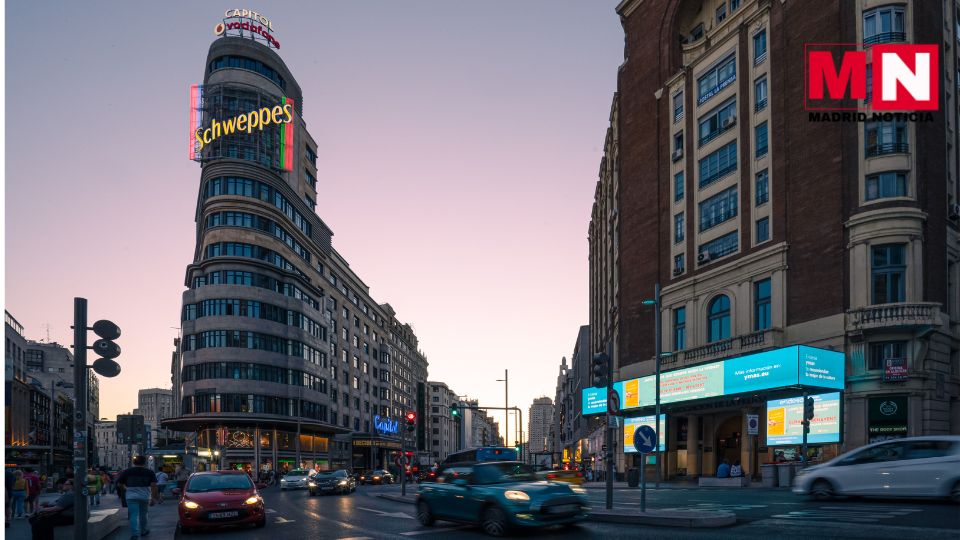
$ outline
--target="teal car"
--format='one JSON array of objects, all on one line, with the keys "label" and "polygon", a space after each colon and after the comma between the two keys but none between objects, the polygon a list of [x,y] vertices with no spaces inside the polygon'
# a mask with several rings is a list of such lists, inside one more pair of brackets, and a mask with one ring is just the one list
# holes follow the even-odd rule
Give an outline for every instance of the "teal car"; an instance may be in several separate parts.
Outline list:
[{"label": "teal car", "polygon": [[418,522],[428,527],[438,520],[444,520],[479,524],[486,533],[492,536],[503,536],[510,527],[540,527],[575,523],[587,518],[588,503],[584,490],[562,483],[538,480],[532,468],[519,462],[489,462],[473,464],[452,464],[440,472],[436,483],[422,484],[419,489],[416,506]]}]

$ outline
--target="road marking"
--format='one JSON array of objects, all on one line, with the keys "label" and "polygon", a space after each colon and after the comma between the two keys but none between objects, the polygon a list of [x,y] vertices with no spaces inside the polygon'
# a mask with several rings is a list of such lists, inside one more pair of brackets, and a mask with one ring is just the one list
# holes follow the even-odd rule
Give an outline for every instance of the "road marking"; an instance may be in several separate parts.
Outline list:
[{"label": "road marking", "polygon": [[379,510],[362,507],[356,507],[357,509],[375,513],[380,516],[387,517],[403,518],[410,519],[414,519],[413,517],[403,512],[387,512]]},{"label": "road marking", "polygon": [[418,535],[436,533],[452,531],[464,529],[473,527],[471,525],[461,525],[457,526],[443,527],[438,527],[431,529],[424,529],[413,531],[404,532],[399,534],[405,536],[414,536]]},{"label": "road marking", "polygon": [[347,537],[339,539],[340,540],[373,540],[372,537],[364,536],[360,536],[362,537]]},{"label": "road marking", "polygon": [[795,511],[784,514],[771,515],[771,518],[778,519],[820,521],[824,520],[857,523],[874,523],[879,521],[924,511],[919,508],[900,508],[889,506],[823,506],[816,509]]},{"label": "road marking", "polygon": [[268,509],[267,508],[266,513],[277,513],[277,511],[273,509]]},{"label": "road marking", "polygon": [[274,522],[277,524],[291,523],[297,521],[295,520],[289,520],[281,516],[278,516],[276,521]]}]

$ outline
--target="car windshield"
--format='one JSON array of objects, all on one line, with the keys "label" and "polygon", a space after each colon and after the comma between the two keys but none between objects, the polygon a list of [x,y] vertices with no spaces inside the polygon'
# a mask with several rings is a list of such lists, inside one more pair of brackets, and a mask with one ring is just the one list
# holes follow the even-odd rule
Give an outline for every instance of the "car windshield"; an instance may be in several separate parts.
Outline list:
[{"label": "car windshield", "polygon": [[518,463],[505,462],[501,463],[491,463],[478,465],[474,467],[474,484],[489,484],[506,483],[524,481],[532,481],[536,480],[535,474],[531,466]]},{"label": "car windshield", "polygon": [[342,478],[348,476],[342,471],[322,471],[317,474],[314,478],[321,479]]},{"label": "car windshield", "polygon": [[208,475],[198,475],[191,478],[186,487],[187,493],[193,493],[217,491],[230,490],[248,490],[253,488],[253,484],[247,475],[231,474],[210,474]]},{"label": "car windshield", "polygon": [[289,477],[298,476],[306,476],[309,474],[307,470],[293,470],[286,474],[288,475],[285,475]]}]

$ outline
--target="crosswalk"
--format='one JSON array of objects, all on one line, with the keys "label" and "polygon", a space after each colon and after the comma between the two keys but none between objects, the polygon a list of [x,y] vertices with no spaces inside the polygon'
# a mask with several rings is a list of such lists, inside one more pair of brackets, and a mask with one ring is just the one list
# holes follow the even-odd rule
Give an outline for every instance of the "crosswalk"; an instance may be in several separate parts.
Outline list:
[{"label": "crosswalk", "polygon": [[875,523],[900,517],[924,511],[920,508],[903,508],[879,505],[869,506],[865,505],[849,506],[828,505],[812,509],[799,510],[781,514],[772,515],[771,518],[780,519],[815,521],[846,522],[851,523]]}]

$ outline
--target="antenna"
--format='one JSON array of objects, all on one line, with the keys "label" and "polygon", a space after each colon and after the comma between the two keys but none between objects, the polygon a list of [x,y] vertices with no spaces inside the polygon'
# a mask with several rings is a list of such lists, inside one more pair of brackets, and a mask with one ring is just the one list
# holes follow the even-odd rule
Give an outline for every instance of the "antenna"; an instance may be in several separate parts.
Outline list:
[{"label": "antenna", "polygon": [[50,344],[50,329],[51,327],[49,323],[46,323],[42,326],[45,328],[46,332],[46,342]]}]

